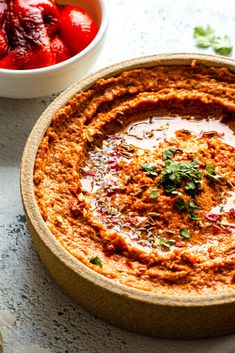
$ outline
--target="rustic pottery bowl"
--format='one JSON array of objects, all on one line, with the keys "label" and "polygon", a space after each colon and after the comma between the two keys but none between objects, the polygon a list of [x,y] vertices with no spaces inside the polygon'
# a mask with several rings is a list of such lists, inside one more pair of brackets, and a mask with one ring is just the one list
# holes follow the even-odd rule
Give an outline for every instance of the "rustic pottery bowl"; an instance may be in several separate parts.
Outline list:
[{"label": "rustic pottery bowl", "polygon": [[34,98],[44,96],[62,91],[85,75],[91,67],[94,64],[100,53],[104,42],[108,21],[105,0],[71,0],[67,1],[61,0],[57,0],[56,3],[60,4],[75,5],[79,6],[88,12],[94,20],[98,26],[99,30],[93,41],[82,51],[69,59],[57,64],[43,68],[27,70],[16,70],[0,69],[0,97],[19,98]]},{"label": "rustic pottery bowl", "polygon": [[65,250],[51,233],[44,222],[37,205],[34,193],[33,177],[35,157],[41,140],[50,124],[52,116],[72,97],[79,91],[88,89],[98,79],[115,75],[127,69],[149,67],[156,65],[190,65],[193,59],[207,66],[226,67],[235,72],[235,64],[233,60],[220,57],[196,54],[166,54],[140,58],[125,62],[109,67],[94,74],[69,88],[56,99],[46,110],[38,120],[29,137],[24,151],[21,170],[21,190],[24,207],[29,227],[36,247],[43,262],[55,280],[74,300],[99,317],[115,325],[138,333],[161,337],[190,339],[188,338],[211,337],[235,332],[235,293],[230,290],[224,294],[197,296],[188,295],[175,297],[167,294],[156,294],[118,284],[87,267]]}]

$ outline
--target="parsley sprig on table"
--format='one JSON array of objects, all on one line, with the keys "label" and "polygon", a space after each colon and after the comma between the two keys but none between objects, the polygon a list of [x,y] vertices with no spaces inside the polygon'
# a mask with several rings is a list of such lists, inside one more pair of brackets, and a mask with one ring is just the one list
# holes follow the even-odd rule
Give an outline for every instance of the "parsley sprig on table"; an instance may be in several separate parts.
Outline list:
[{"label": "parsley sprig on table", "polygon": [[215,30],[209,25],[207,25],[207,27],[198,26],[194,28],[194,37],[196,41],[198,46],[201,48],[207,48],[212,47],[215,52],[222,55],[230,55],[233,49],[233,46],[232,46],[230,37],[228,35],[224,35],[223,37],[218,36],[215,34]]}]

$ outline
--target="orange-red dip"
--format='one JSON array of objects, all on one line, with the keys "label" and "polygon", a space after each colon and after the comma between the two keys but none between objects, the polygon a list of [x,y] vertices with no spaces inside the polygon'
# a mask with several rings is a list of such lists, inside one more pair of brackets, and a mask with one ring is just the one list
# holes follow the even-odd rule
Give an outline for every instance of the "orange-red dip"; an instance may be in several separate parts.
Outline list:
[{"label": "orange-red dip", "polygon": [[235,142],[234,136],[235,84],[235,75],[224,68],[210,68],[197,65],[193,67],[180,66],[160,67],[127,71],[115,77],[100,80],[87,91],[78,94],[54,116],[39,148],[35,164],[34,180],[36,197],[42,216],[52,233],[69,252],[89,267],[117,282],[141,289],[163,293],[206,293],[218,290],[223,291],[234,287],[235,277],[235,215],[234,194],[235,176],[234,172]]}]

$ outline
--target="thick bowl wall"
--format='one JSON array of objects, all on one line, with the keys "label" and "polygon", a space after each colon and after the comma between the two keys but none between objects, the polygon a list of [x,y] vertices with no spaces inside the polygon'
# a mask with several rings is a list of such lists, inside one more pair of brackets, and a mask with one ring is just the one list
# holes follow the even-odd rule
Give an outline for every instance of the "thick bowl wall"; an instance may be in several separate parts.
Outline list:
[{"label": "thick bowl wall", "polygon": [[121,285],[97,273],[83,264],[67,252],[50,232],[42,218],[35,199],[34,193],[33,176],[35,157],[41,140],[47,128],[50,124],[53,114],[66,104],[69,98],[73,97],[79,91],[88,89],[98,79],[102,77],[106,78],[117,74],[125,70],[139,67],[150,67],[156,65],[190,65],[193,59],[208,66],[226,67],[235,72],[234,61],[214,56],[189,54],[168,54],[141,58],[132,60],[109,67],[95,74],[72,86],[63,93],[49,106],[36,123],[26,144],[23,156],[21,170],[21,190],[24,207],[31,233],[36,247],[43,262],[57,283],[75,300],[88,310],[107,321],[122,328],[143,334],[161,337],[190,339],[188,338],[211,337],[235,332],[235,292],[230,290],[226,293],[211,296],[179,296],[161,295]]}]

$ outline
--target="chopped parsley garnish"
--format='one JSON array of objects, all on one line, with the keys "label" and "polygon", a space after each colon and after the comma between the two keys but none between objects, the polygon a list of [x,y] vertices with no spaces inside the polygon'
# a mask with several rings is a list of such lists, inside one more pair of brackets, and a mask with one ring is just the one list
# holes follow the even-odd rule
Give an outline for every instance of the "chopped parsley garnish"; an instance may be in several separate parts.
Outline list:
[{"label": "chopped parsley garnish", "polygon": [[150,196],[151,199],[157,199],[158,195],[158,191],[156,187],[152,187],[151,189]]},{"label": "chopped parsley garnish", "polygon": [[198,187],[197,183],[193,182],[187,182],[184,188],[185,188],[186,193],[190,195],[192,195],[197,194],[199,190],[198,191]]},{"label": "chopped parsley garnish", "polygon": [[216,174],[215,170],[215,166],[211,165],[207,165],[206,167],[206,171],[208,175],[214,177]]},{"label": "chopped parsley garnish", "polygon": [[194,213],[194,210],[193,212],[189,212],[189,218],[194,221],[196,220],[200,220],[200,216],[199,218],[198,214]]},{"label": "chopped parsley garnish", "polygon": [[199,217],[196,213],[195,215],[195,210],[199,210],[201,209],[198,205],[195,200],[191,198],[189,201],[188,210],[188,212],[190,219],[194,220],[198,220],[199,218]]},{"label": "chopped parsley garnish", "polygon": [[196,161],[188,162],[178,162],[170,160],[167,160],[165,163],[161,178],[159,181],[158,186],[163,186],[164,190],[165,190],[166,194],[170,194],[175,191],[178,187],[182,186],[182,182],[189,181],[195,183],[195,194],[199,192],[200,188],[201,180],[201,174],[198,168],[198,165]]},{"label": "chopped parsley garnish", "polygon": [[188,209],[188,205],[187,204],[182,197],[178,197],[176,200],[176,208],[181,211],[187,210]]},{"label": "chopped parsley garnish", "polygon": [[175,244],[175,241],[173,240],[167,240],[163,238],[159,238],[159,244],[168,248],[169,248]]},{"label": "chopped parsley garnish", "polygon": [[195,200],[191,198],[189,201],[188,205],[181,196],[176,199],[176,203],[175,205],[178,210],[182,211],[186,211],[188,214],[190,219],[195,220],[199,219],[199,217],[196,213],[195,215],[195,210],[199,210],[201,209],[198,205]]},{"label": "chopped parsley garnish", "polygon": [[143,170],[147,175],[153,177],[151,176],[156,176],[158,175],[157,170],[157,168],[155,164],[153,163],[148,163],[144,164],[141,168],[142,172]]},{"label": "chopped parsley garnish", "polygon": [[90,263],[91,263],[100,267],[100,268],[104,267],[102,265],[102,263],[99,257],[97,256],[94,257],[90,259]]},{"label": "chopped parsley garnish", "polygon": [[171,159],[173,158],[175,153],[178,152],[183,152],[183,150],[175,147],[171,147],[169,148],[164,151],[163,152],[163,160]]},{"label": "chopped parsley garnish", "polygon": [[230,38],[227,34],[223,36],[224,37],[216,36],[215,31],[209,24],[206,28],[199,26],[194,28],[194,37],[196,41],[198,46],[202,48],[207,48],[212,47],[216,53],[223,55],[230,55],[233,49]]},{"label": "chopped parsley garnish", "polygon": [[206,173],[209,178],[215,180],[222,179],[226,177],[226,174],[220,175],[216,174],[216,167],[212,165],[207,165],[206,168]]},{"label": "chopped parsley garnish", "polygon": [[183,228],[181,229],[180,230],[180,234],[183,238],[188,239],[192,238],[191,237],[191,233],[189,232],[190,231],[184,228]]},{"label": "chopped parsley garnish", "polygon": [[189,201],[189,208],[193,210],[195,209],[196,210],[200,210],[201,209],[198,205],[195,200],[191,198]]}]

